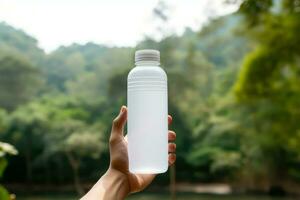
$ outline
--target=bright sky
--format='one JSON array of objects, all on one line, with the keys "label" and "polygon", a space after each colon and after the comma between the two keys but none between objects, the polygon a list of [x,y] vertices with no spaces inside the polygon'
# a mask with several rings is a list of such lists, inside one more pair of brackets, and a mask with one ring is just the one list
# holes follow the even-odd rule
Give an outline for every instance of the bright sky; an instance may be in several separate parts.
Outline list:
[{"label": "bright sky", "polygon": [[[126,46],[133,46],[139,41],[143,39],[145,35],[157,37],[157,22],[153,16],[153,9],[157,4],[159,0],[0,0],[0,22],[3,21],[15,27],[23,30],[39,40],[39,46],[49,52],[61,45],[69,45],[76,42],[82,44],[91,41],[98,43],[109,45]],[[194,31],[198,29],[206,22],[209,17],[224,15],[236,11],[237,5],[224,6],[223,0],[164,0],[170,8],[169,16],[168,29],[173,31],[177,34],[181,34],[186,27],[191,27]]]}]

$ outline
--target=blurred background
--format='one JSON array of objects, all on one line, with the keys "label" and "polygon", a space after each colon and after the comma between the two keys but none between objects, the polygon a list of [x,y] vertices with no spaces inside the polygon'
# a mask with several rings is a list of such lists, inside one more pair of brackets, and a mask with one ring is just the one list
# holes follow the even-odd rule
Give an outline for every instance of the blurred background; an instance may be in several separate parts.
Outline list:
[{"label": "blurred background", "polygon": [[127,74],[134,65],[133,57],[136,49],[151,48],[160,50],[162,65],[168,74],[169,84],[169,113],[173,115],[173,123],[170,129],[177,131],[177,163],[165,174],[159,175],[147,190],[127,198],[134,200],[149,200],[176,199],[193,200],[236,199],[240,200],[263,199],[297,199],[300,192],[300,0],[157,0],[130,0],[126,1],[114,0],[0,0],[0,69],[0,199],[35,200],[63,200],[76,199],[93,184],[106,170],[109,162],[108,143],[112,119],[117,115],[121,105],[126,105],[126,84]]}]

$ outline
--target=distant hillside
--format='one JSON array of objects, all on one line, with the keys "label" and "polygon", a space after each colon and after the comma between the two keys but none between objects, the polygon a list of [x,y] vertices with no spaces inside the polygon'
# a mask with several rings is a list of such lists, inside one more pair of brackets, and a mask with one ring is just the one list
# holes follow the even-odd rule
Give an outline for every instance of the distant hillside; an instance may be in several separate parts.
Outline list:
[{"label": "distant hillside", "polygon": [[7,53],[12,54],[18,54],[18,56],[22,56],[26,58],[35,65],[37,65],[41,64],[44,55],[44,51],[38,47],[38,41],[34,38],[30,36],[23,31],[15,28],[9,25],[4,22],[0,22],[0,53],[3,54]]},{"label": "distant hillside", "polygon": [[[26,58],[35,65],[42,69],[46,76],[49,85],[61,91],[65,91],[67,82],[72,82],[80,78],[84,80],[84,72],[95,72],[97,78],[105,80],[110,77],[112,71],[117,71],[121,72],[130,68],[134,63],[133,59],[135,48],[108,47],[90,42],[86,44],[73,44],[69,46],[62,46],[49,54],[45,54],[43,50],[38,47],[38,41],[21,30],[16,29],[5,23],[0,23],[0,54],[7,53],[17,54]],[[175,36],[169,37],[159,42],[154,41],[150,38],[146,39],[138,44],[136,48],[156,48],[162,51],[162,63],[167,68],[171,66],[175,69],[180,69],[184,64],[184,60],[191,46],[203,55],[208,62],[213,64],[215,68],[238,67],[245,53],[249,51],[247,40],[243,36],[235,34],[236,31],[242,23],[242,19],[237,15],[228,15],[211,21],[199,32],[195,32],[190,29],[186,29],[185,33],[181,36]],[[172,56],[167,52],[172,49]]]},{"label": "distant hillside", "polygon": [[48,75],[48,81],[50,85],[53,85],[61,90],[65,90],[65,83],[68,81],[74,81],[78,79],[85,79],[84,74],[91,72],[95,73],[97,76],[97,78],[103,80],[103,84],[107,82],[107,78],[109,78],[112,72],[121,71],[121,72],[127,69],[133,65],[133,48],[108,47],[100,45],[93,43],[88,43],[83,45],[75,44],[68,46],[59,48],[53,52],[46,56],[45,63],[45,70]]},{"label": "distant hillside", "polygon": [[[154,48],[158,48],[160,47],[162,51],[164,50],[162,47],[164,42],[169,42],[169,47],[171,44],[176,54],[185,55],[190,45],[193,45],[195,49],[205,55],[208,61],[214,64],[216,68],[222,68],[235,66],[235,67],[239,66],[241,61],[243,57],[251,48],[248,39],[239,32],[243,24],[243,18],[237,14],[232,14],[226,16],[220,17],[212,20],[198,32],[196,32],[188,28],[186,30],[183,35],[179,37],[176,36],[165,39],[169,41],[163,41],[159,44],[155,42],[150,39],[144,41],[139,44],[138,43],[138,47],[143,48],[149,47]],[[178,57],[178,59],[182,59],[182,57]]]},{"label": "distant hillside", "polygon": [[240,15],[234,14],[218,18],[213,20],[199,32],[198,37],[197,48],[203,52],[207,59],[216,65],[216,67],[223,67],[235,65],[240,65],[237,62],[241,61],[243,57],[250,49],[249,43],[246,38],[241,34],[237,33],[242,25],[243,21]]}]

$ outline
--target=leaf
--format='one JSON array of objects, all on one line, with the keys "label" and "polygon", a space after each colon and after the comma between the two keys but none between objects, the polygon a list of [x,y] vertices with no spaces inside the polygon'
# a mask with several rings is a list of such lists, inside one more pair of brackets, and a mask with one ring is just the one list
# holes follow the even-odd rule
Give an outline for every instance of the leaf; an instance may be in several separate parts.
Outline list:
[{"label": "leaf", "polygon": [[7,165],[8,164],[5,158],[1,157],[3,158],[0,158],[0,176],[1,178]]},{"label": "leaf", "polygon": [[9,199],[9,194],[7,190],[1,185],[0,186],[0,199],[3,200],[9,200],[10,198]]},{"label": "leaf", "polygon": [[4,156],[5,154],[16,155],[18,154],[18,152],[15,148],[15,147],[7,143],[1,142],[0,143],[0,157]]}]

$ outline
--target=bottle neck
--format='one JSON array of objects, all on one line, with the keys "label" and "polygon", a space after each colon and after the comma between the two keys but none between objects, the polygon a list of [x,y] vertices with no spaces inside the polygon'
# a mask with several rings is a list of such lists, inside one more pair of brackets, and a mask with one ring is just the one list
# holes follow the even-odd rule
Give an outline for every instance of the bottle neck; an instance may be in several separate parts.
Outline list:
[{"label": "bottle neck", "polygon": [[160,64],[160,62],[154,61],[137,61],[139,62],[135,62],[135,64],[137,67],[150,66],[159,66]]}]

